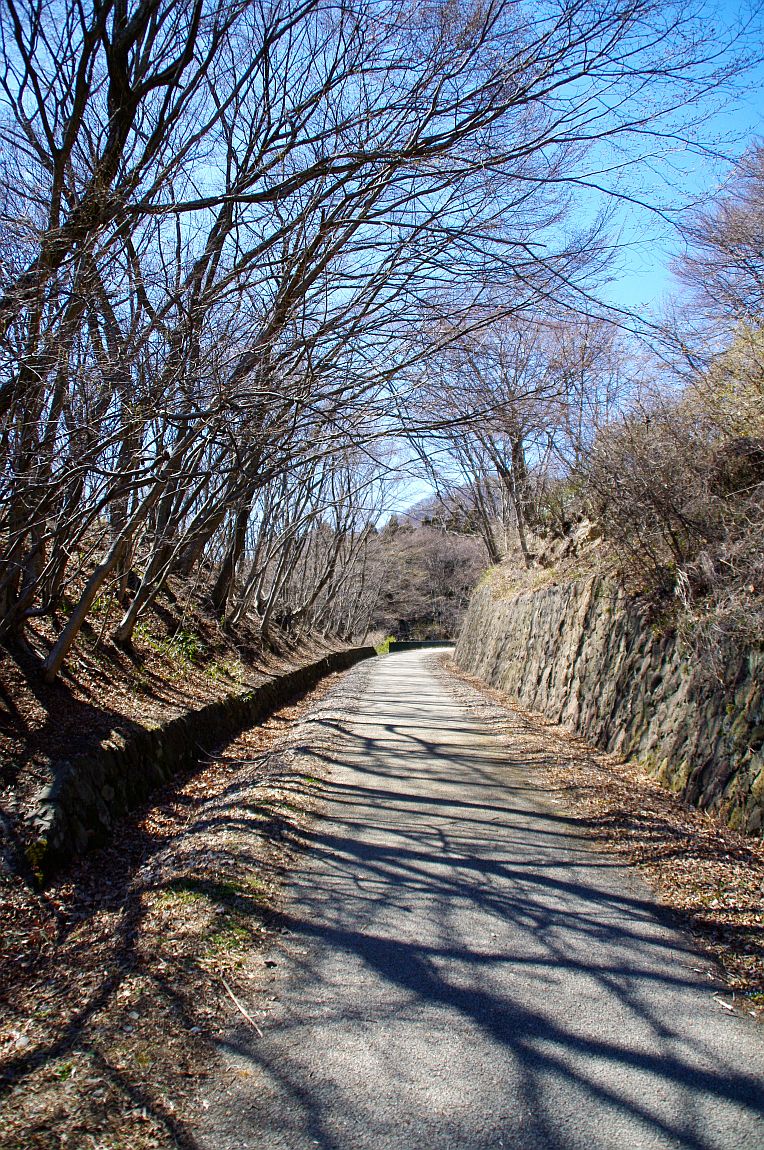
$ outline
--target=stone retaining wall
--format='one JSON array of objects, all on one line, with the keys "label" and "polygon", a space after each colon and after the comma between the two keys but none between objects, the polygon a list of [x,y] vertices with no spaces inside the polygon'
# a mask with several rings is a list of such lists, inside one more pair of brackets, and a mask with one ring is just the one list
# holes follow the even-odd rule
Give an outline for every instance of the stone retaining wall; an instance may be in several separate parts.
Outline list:
[{"label": "stone retaining wall", "polygon": [[609,751],[641,761],[663,784],[701,808],[714,811],[730,825],[751,833],[762,833],[764,822],[764,652],[751,650],[730,655],[721,683],[680,647],[675,637],[652,628],[637,603],[604,579],[593,578],[521,592],[505,600],[495,599],[488,585],[481,586],[473,596],[458,639],[454,658],[459,666]]},{"label": "stone retaining wall", "polygon": [[373,646],[330,653],[321,659],[273,679],[245,693],[236,694],[184,714],[154,728],[140,728],[126,736],[115,734],[103,741],[94,752],[70,762],[59,762],[53,783],[40,793],[32,821],[33,837],[26,855],[36,873],[42,876],[86,850],[109,839],[119,819],[143,802],[156,787],[169,781],[175,773],[190,766],[203,755],[296,696],[314,687],[327,674],[348,668],[363,659],[376,655]]}]

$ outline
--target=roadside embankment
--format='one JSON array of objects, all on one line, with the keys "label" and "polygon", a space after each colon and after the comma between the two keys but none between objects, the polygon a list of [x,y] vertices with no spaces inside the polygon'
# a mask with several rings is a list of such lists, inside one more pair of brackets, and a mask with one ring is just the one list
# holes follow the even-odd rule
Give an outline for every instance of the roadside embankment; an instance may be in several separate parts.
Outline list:
[{"label": "roadside embankment", "polygon": [[764,828],[764,650],[731,652],[720,679],[709,672],[672,634],[652,627],[639,603],[602,576],[591,577],[514,592],[504,599],[486,582],[474,594],[456,646],[456,665],[610,752],[641,762],[660,782],[696,806],[712,812],[738,830],[761,834]]},{"label": "roadside embankment", "polygon": [[151,727],[143,725],[125,735],[114,732],[91,753],[57,764],[54,780],[39,794],[32,820],[33,838],[25,853],[34,871],[41,877],[78,854],[109,839],[118,820],[142,803],[156,787],[166,782],[220,744],[316,685],[324,676],[349,667],[376,654],[372,646],[332,652],[314,661],[278,676],[250,690],[235,693]]}]

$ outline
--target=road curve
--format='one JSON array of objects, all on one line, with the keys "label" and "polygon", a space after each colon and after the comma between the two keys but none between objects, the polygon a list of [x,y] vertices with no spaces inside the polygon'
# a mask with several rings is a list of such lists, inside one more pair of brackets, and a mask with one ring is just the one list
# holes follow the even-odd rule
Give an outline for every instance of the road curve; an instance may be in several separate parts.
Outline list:
[{"label": "road curve", "polygon": [[198,1144],[208,1150],[495,1150],[588,1150],[592,1148],[726,1150],[764,1148],[764,1034],[751,1020],[722,1011],[685,937],[666,925],[642,881],[588,846],[557,807],[537,789],[507,743],[483,732],[432,671],[431,652],[392,654],[348,674],[369,680],[356,712],[338,734],[327,785],[328,813],[315,824],[311,855],[291,882],[285,909],[289,930],[270,970],[271,1011],[261,1021],[262,1038],[245,1024],[226,1039],[226,1095],[209,1110]]}]

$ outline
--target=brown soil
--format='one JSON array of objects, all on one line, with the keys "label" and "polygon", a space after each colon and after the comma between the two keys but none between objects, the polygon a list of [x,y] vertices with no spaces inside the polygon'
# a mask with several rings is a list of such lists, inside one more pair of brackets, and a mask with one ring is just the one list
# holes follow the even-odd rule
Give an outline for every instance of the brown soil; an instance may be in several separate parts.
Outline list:
[{"label": "brown soil", "polygon": [[39,672],[55,631],[49,620],[31,626],[27,651],[0,650],[0,1136],[3,1150],[126,1150],[194,1146],[186,1125],[212,1055],[213,1041],[231,1020],[239,965],[269,934],[279,877],[300,837],[302,824],[315,799],[279,751],[306,704],[287,707],[222,750],[220,755],[153,797],[148,808],[124,825],[109,848],[88,856],[42,891],[35,890],[25,866],[27,820],[40,790],[52,780],[58,763],[88,751],[109,734],[163,721],[319,657],[330,648],[313,640],[299,645],[277,636],[277,649],[264,650],[255,631],[242,627],[234,637],[224,633],[193,588],[174,581],[141,621],[129,652],[116,647],[108,636],[120,613],[115,602],[105,604],[85,627],[57,684],[46,687]]},{"label": "brown soil", "polygon": [[449,680],[463,702],[496,732],[520,741],[529,765],[537,771],[544,787],[558,797],[596,847],[614,854],[625,864],[637,866],[662,903],[693,936],[698,946],[714,962],[721,992],[720,1009],[740,1007],[755,1017],[764,1018],[764,841],[741,835],[662,788],[639,765],[593,749],[588,743],[539,714],[522,709],[510,696],[487,685],[448,662]]},{"label": "brown soil", "polygon": [[225,633],[194,587],[174,579],[139,621],[132,646],[127,652],[110,641],[109,634],[119,619],[120,609],[113,600],[96,606],[57,682],[49,686],[42,681],[41,665],[55,633],[51,620],[40,620],[29,626],[29,648],[12,652],[0,647],[0,874],[24,869],[25,822],[41,789],[51,782],[58,762],[73,759],[91,749],[112,732],[127,734],[139,725],[155,724],[257,684],[296,665],[321,656],[328,648],[312,641],[300,646],[278,635],[276,649],[264,649],[256,630],[244,624],[234,636]]},{"label": "brown soil", "polygon": [[4,1150],[146,1150],[169,1147],[193,1148],[192,1119],[205,1105],[205,1081],[215,1060],[215,1042],[230,1028],[233,1017],[257,1029],[257,1017],[242,1005],[266,960],[261,953],[279,929],[276,915],[281,879],[301,845],[306,822],[319,801],[315,780],[301,776],[293,748],[301,737],[301,720],[338,678],[334,675],[303,701],[278,711],[268,722],[243,734],[203,767],[160,795],[135,823],[124,827],[109,849],[94,853],[44,891],[36,893],[18,879],[7,885],[5,905],[11,913],[0,956],[0,1098],[2,1102],[0,1145]]}]

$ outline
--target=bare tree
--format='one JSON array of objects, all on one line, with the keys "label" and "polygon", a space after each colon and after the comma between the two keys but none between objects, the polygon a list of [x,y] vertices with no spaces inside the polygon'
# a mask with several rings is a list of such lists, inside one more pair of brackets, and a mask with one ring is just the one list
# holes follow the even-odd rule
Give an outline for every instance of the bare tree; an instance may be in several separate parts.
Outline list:
[{"label": "bare tree", "polygon": [[586,465],[588,490],[610,540],[634,584],[662,600],[703,658],[712,658],[729,643],[760,642],[764,621],[761,535],[764,527],[764,349],[762,338],[764,268],[762,150],[757,146],[747,155],[717,199],[695,214],[687,230],[688,249],[676,268],[692,293],[673,313],[651,360],[646,360],[642,388],[628,412],[598,437]]},{"label": "bare tree", "polygon": [[685,227],[687,249],[676,265],[676,271],[692,291],[695,304],[700,305],[705,315],[725,324],[728,331],[738,324],[761,325],[764,314],[764,145],[753,146],[742,158],[719,196],[692,217]]},{"label": "bare tree", "polygon": [[457,340],[431,367],[420,393],[424,422],[439,415],[443,423],[437,433],[414,438],[420,454],[425,460],[436,444],[440,449],[437,464],[429,469],[440,490],[448,489],[451,500],[470,507],[493,563],[506,555],[512,534],[516,538],[525,567],[534,563],[532,536],[540,527],[547,480],[579,466],[597,431],[613,411],[621,395],[621,356],[613,326],[571,313],[497,319],[479,333]]},{"label": "bare tree", "polygon": [[[2,0],[0,227],[7,252],[0,285],[0,559],[0,631],[20,641],[34,614],[52,614],[69,593],[76,603],[44,663],[49,678],[57,673],[96,597],[111,586],[125,608],[115,638],[129,643],[136,620],[172,571],[212,570],[209,597],[222,616],[234,618],[257,519],[293,466],[308,467],[392,430],[390,416],[411,373],[469,327],[489,296],[506,312],[576,290],[574,280],[606,250],[602,219],[596,212],[579,227],[571,224],[570,188],[604,179],[604,151],[615,145],[637,159],[639,141],[682,132],[675,113],[730,70],[718,44],[704,47],[688,12],[644,0],[568,0],[545,12],[498,0],[419,5],[410,0],[275,0],[267,5],[217,0],[95,0],[74,8],[51,0]],[[318,591],[309,615],[344,564],[338,541],[321,567],[318,544],[295,536],[278,549],[280,572],[268,591],[270,618],[293,566],[310,552]],[[361,552],[362,527],[337,525],[349,565]],[[516,514],[526,515],[522,459],[511,464]],[[258,566],[277,539],[255,536]],[[648,109],[642,95],[648,81],[655,99]],[[603,194],[620,196],[623,187],[601,185]],[[277,532],[273,505],[263,519]]]}]

